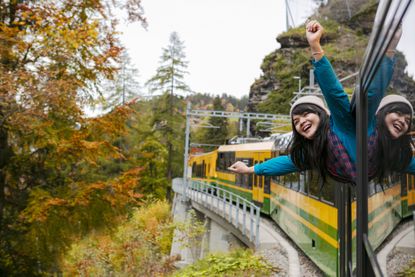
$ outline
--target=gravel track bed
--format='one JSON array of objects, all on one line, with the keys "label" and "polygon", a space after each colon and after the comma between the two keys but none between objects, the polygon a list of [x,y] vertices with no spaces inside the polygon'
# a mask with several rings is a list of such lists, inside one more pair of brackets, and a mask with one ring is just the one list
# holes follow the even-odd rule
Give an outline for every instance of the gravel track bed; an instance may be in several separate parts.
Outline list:
[{"label": "gravel track bed", "polygon": [[[387,257],[387,274],[391,277],[398,276],[398,272],[399,273],[410,265],[411,261],[415,259],[415,255],[412,255],[395,250],[392,250]],[[396,227],[392,234],[385,240],[376,252],[380,251],[383,247],[389,243],[394,237],[404,230],[409,227],[413,228],[414,222],[412,218],[408,218],[410,219],[406,219]]]},{"label": "gravel track bed", "polygon": [[[282,229],[278,227],[276,223],[270,219],[263,219],[270,223],[269,225],[273,227],[276,232],[277,232],[295,248],[298,253],[301,270],[301,276],[308,277],[321,277],[325,276],[319,268],[302,252],[282,230]],[[269,263],[281,269],[281,271],[271,276],[277,277],[288,276],[288,259],[287,254],[284,249],[280,246],[275,246],[274,248],[263,250],[257,253],[262,255]]]}]

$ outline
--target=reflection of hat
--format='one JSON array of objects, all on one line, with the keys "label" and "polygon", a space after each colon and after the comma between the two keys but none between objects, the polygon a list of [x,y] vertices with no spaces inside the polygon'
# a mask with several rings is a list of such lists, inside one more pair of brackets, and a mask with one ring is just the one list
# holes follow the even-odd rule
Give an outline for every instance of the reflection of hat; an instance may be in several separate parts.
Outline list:
[{"label": "reflection of hat", "polygon": [[295,101],[291,107],[290,112],[290,116],[292,116],[292,112],[295,107],[301,104],[313,104],[319,107],[325,111],[329,116],[330,114],[330,112],[326,107],[323,101],[319,97],[315,96],[304,96]]},{"label": "reflection of hat", "polygon": [[394,94],[386,96],[382,99],[376,112],[376,114],[383,108],[388,105],[394,103],[401,103],[406,104],[410,107],[411,113],[411,119],[414,112],[412,104],[404,97],[399,95]]}]

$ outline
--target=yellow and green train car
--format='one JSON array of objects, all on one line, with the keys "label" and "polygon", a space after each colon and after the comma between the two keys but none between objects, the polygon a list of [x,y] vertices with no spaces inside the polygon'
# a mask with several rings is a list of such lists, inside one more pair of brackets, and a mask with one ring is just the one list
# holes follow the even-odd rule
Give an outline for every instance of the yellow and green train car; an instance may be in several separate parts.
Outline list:
[{"label": "yellow and green train car", "polygon": [[232,192],[248,200],[253,202],[261,208],[262,213],[269,214],[270,208],[270,177],[259,176],[252,174],[236,174],[227,169],[236,161],[243,161],[249,166],[266,161],[271,158],[271,153],[274,142],[268,142],[263,142],[234,145],[226,145],[220,146],[217,150],[207,153],[191,156],[189,160],[189,166],[191,166],[192,178],[198,180],[202,180],[207,181],[215,186],[219,187]]},{"label": "yellow and green train car", "polygon": [[[231,191],[260,206],[263,214],[271,217],[285,232],[324,273],[330,276],[336,276],[339,271],[339,263],[340,252],[345,250],[340,248],[340,230],[343,224],[339,215],[340,196],[338,189],[342,184],[329,178],[322,184],[318,174],[312,171],[294,173],[283,176],[265,177],[252,174],[236,174],[226,169],[236,161],[243,161],[249,166],[259,163],[276,156],[284,154],[290,136],[285,135],[272,142],[264,142],[234,145],[224,145],[212,152],[191,156],[189,162],[193,179],[206,181],[218,187]],[[395,175],[382,186],[373,182],[369,183],[369,239],[373,247],[377,248],[403,218],[410,215],[415,208],[415,178],[411,175]],[[352,239],[355,239],[356,205],[354,200],[352,206]]]}]

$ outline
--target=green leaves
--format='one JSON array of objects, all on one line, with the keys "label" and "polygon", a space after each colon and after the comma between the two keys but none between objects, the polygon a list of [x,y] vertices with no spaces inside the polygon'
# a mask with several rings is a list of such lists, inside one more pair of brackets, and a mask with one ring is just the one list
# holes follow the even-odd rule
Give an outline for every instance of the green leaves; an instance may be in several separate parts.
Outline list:
[{"label": "green leaves", "polygon": [[176,273],[172,276],[190,277],[203,276],[264,276],[270,276],[272,272],[278,272],[279,269],[273,267],[267,263],[260,257],[256,256],[249,250],[244,250],[240,249],[227,254],[211,254],[204,258]]}]

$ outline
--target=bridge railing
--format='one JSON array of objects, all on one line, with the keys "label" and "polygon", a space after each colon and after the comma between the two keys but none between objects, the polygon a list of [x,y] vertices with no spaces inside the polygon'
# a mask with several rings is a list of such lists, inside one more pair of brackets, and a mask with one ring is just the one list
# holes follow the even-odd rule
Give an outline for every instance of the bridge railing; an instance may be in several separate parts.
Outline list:
[{"label": "bridge railing", "polygon": [[186,193],[187,197],[195,201],[200,203],[222,217],[234,226],[256,246],[260,245],[259,243],[260,208],[251,202],[229,191],[202,181],[188,180],[187,184]]}]

